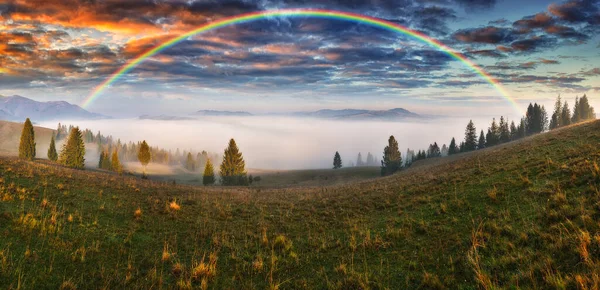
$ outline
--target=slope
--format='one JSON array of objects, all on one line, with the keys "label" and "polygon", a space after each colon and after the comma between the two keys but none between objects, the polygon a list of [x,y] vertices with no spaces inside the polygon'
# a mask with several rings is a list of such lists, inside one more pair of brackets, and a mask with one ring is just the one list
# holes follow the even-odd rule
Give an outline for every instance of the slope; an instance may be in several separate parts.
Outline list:
[{"label": "slope", "polygon": [[80,289],[97,288],[188,288],[197,287],[248,289],[287,289],[510,288],[592,288],[600,285],[600,150],[600,121],[594,121],[531,137],[522,141],[463,155],[451,161],[419,166],[388,177],[340,186],[271,189],[249,188],[202,188],[147,182],[133,178],[66,169],[43,161],[25,162],[8,158],[0,159],[0,227],[3,235],[0,241],[0,288],[52,288],[76,286]]}]

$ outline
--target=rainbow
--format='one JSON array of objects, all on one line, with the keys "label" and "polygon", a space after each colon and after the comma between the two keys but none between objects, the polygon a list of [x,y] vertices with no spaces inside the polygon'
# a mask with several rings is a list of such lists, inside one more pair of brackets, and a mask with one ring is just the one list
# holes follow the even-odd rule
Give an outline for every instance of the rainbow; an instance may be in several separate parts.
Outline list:
[{"label": "rainbow", "polygon": [[522,112],[518,105],[515,101],[499,82],[480,67],[460,53],[438,41],[422,33],[410,29],[399,24],[376,18],[364,15],[346,12],[332,10],[312,9],[282,9],[280,10],[271,10],[255,12],[229,17],[205,24],[196,29],[175,37],[151,49],[135,58],[130,60],[103,82],[95,88],[89,96],[82,103],[82,108],[88,108],[102,93],[107,88],[121,77],[149,58],[172,46],[184,41],[190,37],[216,29],[232,25],[239,24],[272,17],[310,17],[331,19],[355,22],[380,28],[408,36],[427,44],[444,52],[453,58],[460,61],[490,84],[520,112]]}]

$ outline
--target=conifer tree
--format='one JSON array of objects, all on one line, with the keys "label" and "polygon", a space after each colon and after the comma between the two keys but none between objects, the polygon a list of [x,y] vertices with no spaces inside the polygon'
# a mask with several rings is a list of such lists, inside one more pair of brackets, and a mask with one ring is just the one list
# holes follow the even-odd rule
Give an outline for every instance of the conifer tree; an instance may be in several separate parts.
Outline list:
[{"label": "conifer tree", "polygon": [[195,171],[195,168],[196,162],[193,157],[191,153],[191,152],[187,154],[186,165],[186,169],[190,170],[191,171]]},{"label": "conifer tree", "polygon": [[571,121],[571,123],[578,123],[581,119],[579,102],[579,98],[577,96],[574,104],[573,113]]},{"label": "conifer tree", "polygon": [[383,158],[381,162],[381,175],[383,176],[390,175],[394,173],[400,169],[402,163],[402,159],[401,154],[399,150],[398,144],[394,136],[390,136],[388,142],[388,146],[384,147]]},{"label": "conifer tree", "polygon": [[64,165],[72,168],[83,169],[85,165],[85,146],[82,134],[79,127],[70,127],[71,129],[66,143],[64,144],[59,157],[59,162]]},{"label": "conifer tree", "polygon": [[104,154],[104,151],[101,147],[100,149],[100,154],[98,164],[98,168],[103,169],[103,165],[105,161],[103,160],[106,158]]},{"label": "conifer tree", "polygon": [[374,160],[373,156],[369,151],[368,153],[366,163],[367,166],[375,166],[377,165]]},{"label": "conifer tree", "polygon": [[207,186],[209,185],[213,185],[215,182],[215,178],[214,169],[211,161],[209,160],[211,159],[207,159],[203,174],[203,185]]},{"label": "conifer tree", "polygon": [[340,154],[336,151],[335,155],[334,156],[333,165],[333,169],[337,169],[342,168],[342,162]]},{"label": "conifer tree", "polygon": [[58,159],[58,154],[56,148],[54,134],[51,139],[51,140],[47,155],[48,159],[52,161],[57,161]]},{"label": "conifer tree", "polygon": [[465,130],[464,151],[466,152],[475,150],[477,147],[477,136],[476,129],[471,119]]},{"label": "conifer tree", "polygon": [[549,128],[551,130],[564,126],[561,122],[562,112],[563,112],[560,94],[556,100],[553,113],[551,117]]},{"label": "conifer tree", "polygon": [[138,153],[138,159],[142,165],[143,167],[143,173],[142,177],[146,179],[146,166],[150,163],[151,159],[151,154],[149,146],[146,142],[144,139],[140,146]]},{"label": "conifer tree", "polygon": [[247,178],[245,168],[245,162],[243,158],[242,154],[239,150],[234,139],[230,139],[228,147],[224,152],[223,160],[220,169],[220,173],[222,184],[226,186],[237,185],[247,185]]},{"label": "conifer tree", "polygon": [[33,126],[29,118],[27,118],[24,124],[20,140],[19,151],[19,158],[29,160],[33,160],[36,155],[36,150],[35,135]]},{"label": "conifer tree", "polygon": [[567,101],[565,101],[560,113],[559,118],[559,127],[571,125],[571,114]]},{"label": "conifer tree", "polygon": [[441,149],[441,156],[448,156],[448,148],[446,144],[443,144],[442,148]]},{"label": "conifer tree", "polygon": [[112,154],[111,163],[112,171],[114,171],[120,174],[122,173],[122,166],[119,159],[117,150],[115,149]]},{"label": "conifer tree", "polygon": [[478,150],[483,149],[485,148],[486,144],[485,135],[483,130],[481,130],[477,147]]},{"label": "conifer tree", "polygon": [[457,145],[456,144],[455,138],[452,138],[451,142],[450,143],[448,151],[448,155],[453,155],[459,153],[460,151]]},{"label": "conifer tree", "polygon": [[510,132],[508,124],[508,122],[501,116],[499,128],[499,143],[505,143],[510,141]]},{"label": "conifer tree", "polygon": [[486,147],[489,147],[494,146],[498,144],[500,139],[500,130],[495,120],[495,118],[493,118],[493,120],[488,130],[488,132],[486,136]]},{"label": "conifer tree", "polygon": [[113,170],[112,166],[111,157],[109,151],[110,150],[104,150],[103,156],[105,157],[103,158],[101,168],[105,170],[109,170],[109,171]]},{"label": "conifer tree", "polygon": [[515,121],[511,121],[510,130],[510,136],[511,140],[515,140],[517,139],[518,131],[517,127],[514,122]]},{"label": "conifer tree", "polygon": [[356,166],[364,166],[364,163],[363,162],[361,153],[359,151],[357,159]]}]

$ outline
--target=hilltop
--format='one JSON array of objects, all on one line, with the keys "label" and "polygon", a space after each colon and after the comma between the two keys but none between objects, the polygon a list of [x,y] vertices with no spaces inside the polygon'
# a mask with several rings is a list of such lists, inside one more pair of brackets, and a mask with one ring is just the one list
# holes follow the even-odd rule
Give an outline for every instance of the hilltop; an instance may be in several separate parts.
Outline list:
[{"label": "hilltop", "polygon": [[173,288],[188,289],[195,287],[250,289],[287,289],[508,288],[591,288],[600,286],[600,258],[600,150],[600,120],[563,128],[517,141],[449,158],[432,159],[388,177],[336,186],[283,188],[209,188],[174,185],[96,172],[70,170],[44,161],[26,162],[11,158],[0,158],[0,223],[4,229],[0,241],[0,288],[89,288]]},{"label": "hilltop", "polygon": [[40,102],[20,96],[0,96],[0,120],[15,121],[23,121],[28,117],[32,120],[38,121],[59,120],[106,119],[106,116],[90,112],[76,105],[71,104],[65,101],[58,101]]}]

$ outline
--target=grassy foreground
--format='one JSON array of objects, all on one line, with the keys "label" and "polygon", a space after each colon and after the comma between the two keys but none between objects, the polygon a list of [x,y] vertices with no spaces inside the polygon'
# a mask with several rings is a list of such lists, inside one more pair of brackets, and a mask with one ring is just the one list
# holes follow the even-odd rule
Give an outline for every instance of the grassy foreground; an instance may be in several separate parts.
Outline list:
[{"label": "grassy foreground", "polygon": [[26,162],[0,157],[0,289],[171,289],[212,288],[219,289],[309,289],[488,288],[538,288],[599,289],[600,279],[600,122],[589,122],[462,156],[450,161],[417,166],[390,177],[337,186],[270,189],[252,188],[204,188],[157,183],[100,173],[65,169],[43,161]]}]

